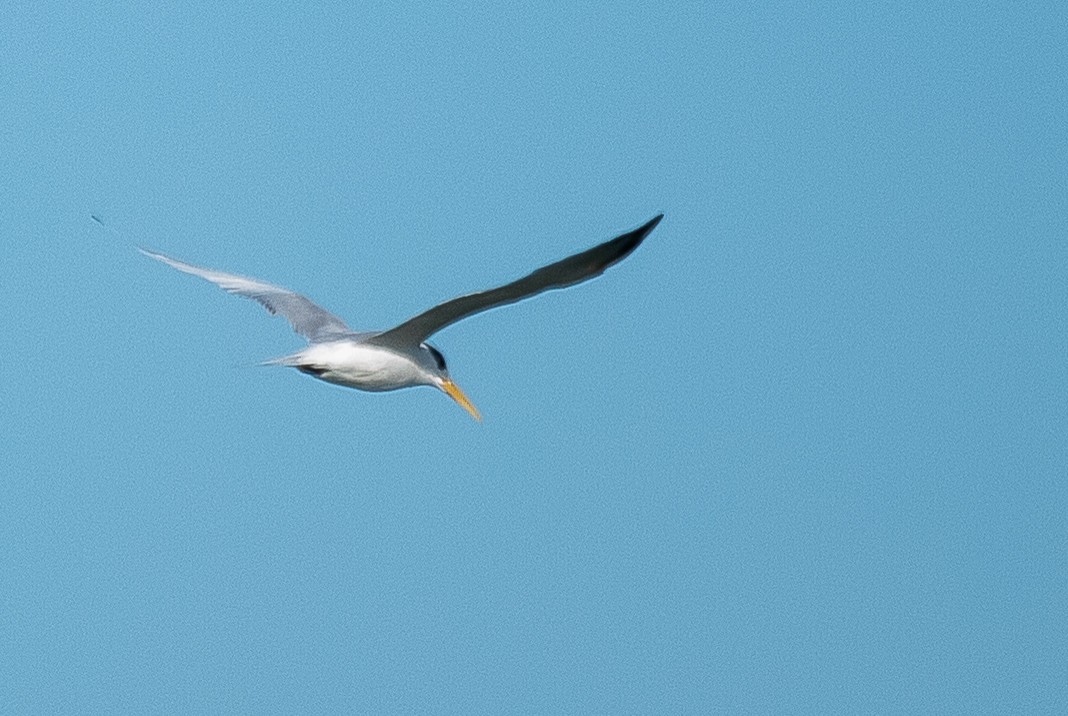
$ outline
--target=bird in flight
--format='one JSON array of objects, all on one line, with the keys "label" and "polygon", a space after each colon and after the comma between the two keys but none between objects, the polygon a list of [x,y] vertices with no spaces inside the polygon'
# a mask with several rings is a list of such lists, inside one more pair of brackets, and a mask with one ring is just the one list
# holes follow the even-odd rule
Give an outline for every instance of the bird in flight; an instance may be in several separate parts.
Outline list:
[{"label": "bird in flight", "polygon": [[[441,351],[426,342],[429,337],[449,325],[482,311],[517,302],[545,291],[568,287],[595,277],[633,252],[664,216],[659,214],[641,226],[587,250],[538,269],[525,277],[499,287],[458,297],[435,306],[388,330],[375,332],[355,332],[342,320],[302,295],[262,281],[196,266],[141,247],[139,251],[180,271],[203,278],[236,295],[256,300],[270,312],[286,317],[295,332],[307,338],[308,345],[298,352],[267,361],[265,365],[289,366],[326,382],[367,391],[386,391],[421,385],[433,386],[445,392],[477,420],[481,421],[480,413],[451,378]],[[94,214],[93,220],[103,224]]]}]

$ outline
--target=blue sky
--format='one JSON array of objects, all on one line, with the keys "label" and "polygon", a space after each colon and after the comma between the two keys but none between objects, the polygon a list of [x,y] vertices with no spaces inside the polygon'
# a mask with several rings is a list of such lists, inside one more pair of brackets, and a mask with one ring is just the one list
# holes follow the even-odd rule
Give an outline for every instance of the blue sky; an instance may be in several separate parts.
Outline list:
[{"label": "blue sky", "polygon": [[[712,3],[518,6],[381,4],[377,7],[6,3],[0,11],[0,294],[5,343],[0,355],[0,709],[16,712],[454,712],[458,713],[1063,712],[1068,705],[1066,593],[1068,277],[1068,15],[1060,3],[717,6]],[[591,283],[467,320],[435,336],[457,380],[486,417],[482,425],[430,388],[372,396],[255,364],[302,345],[279,318],[136,254],[134,244],[300,290],[361,329],[387,328],[443,299],[500,283],[635,226],[661,211],[667,218],[632,257]],[[100,214],[118,235],[95,230],[89,214]]]}]

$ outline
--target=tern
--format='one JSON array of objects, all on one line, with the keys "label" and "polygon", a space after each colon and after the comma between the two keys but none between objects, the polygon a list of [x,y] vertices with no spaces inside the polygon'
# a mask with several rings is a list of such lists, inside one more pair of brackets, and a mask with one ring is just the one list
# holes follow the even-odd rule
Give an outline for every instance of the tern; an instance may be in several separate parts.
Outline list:
[{"label": "tern", "polygon": [[139,248],[140,252],[173,268],[214,283],[229,293],[256,300],[271,313],[285,317],[295,332],[308,340],[308,346],[295,353],[266,361],[264,365],[289,366],[321,380],[337,385],[375,392],[425,385],[441,389],[480,422],[481,414],[452,379],[442,353],[426,341],[429,337],[453,323],[480,312],[520,301],[545,291],[568,287],[596,277],[634,251],[664,217],[659,214],[641,226],[594,247],[538,269],[525,277],[499,287],[454,298],[419,314],[388,330],[373,332],[355,332],[341,319],[300,294],[262,281],[193,265],[145,248]]}]

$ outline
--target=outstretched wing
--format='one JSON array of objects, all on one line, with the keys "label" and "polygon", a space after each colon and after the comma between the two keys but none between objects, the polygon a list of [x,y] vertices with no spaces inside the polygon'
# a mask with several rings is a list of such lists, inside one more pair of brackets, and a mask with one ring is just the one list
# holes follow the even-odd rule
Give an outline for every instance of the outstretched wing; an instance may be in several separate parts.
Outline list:
[{"label": "outstretched wing", "polygon": [[370,338],[368,342],[390,348],[409,349],[443,328],[471,315],[496,307],[513,303],[548,290],[563,288],[583,282],[601,274],[609,267],[623,259],[635,249],[663,218],[662,213],[638,228],[585,251],[539,269],[525,277],[501,287],[458,297],[434,307],[389,330]]},{"label": "outstretched wing", "polygon": [[336,334],[351,332],[343,320],[322,308],[304,296],[271,284],[240,276],[195,266],[150,250],[139,248],[141,253],[164,263],[180,271],[200,277],[221,287],[229,293],[253,299],[263,305],[270,313],[281,315],[287,319],[296,333],[304,336],[312,343]]}]

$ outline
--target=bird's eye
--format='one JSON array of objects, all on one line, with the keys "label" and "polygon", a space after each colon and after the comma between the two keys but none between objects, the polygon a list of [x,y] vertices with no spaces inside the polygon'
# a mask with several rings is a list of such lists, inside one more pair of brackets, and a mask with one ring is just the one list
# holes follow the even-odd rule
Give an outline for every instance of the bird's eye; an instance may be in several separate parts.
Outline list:
[{"label": "bird's eye", "polygon": [[439,370],[443,371],[447,370],[444,357],[440,351],[428,344],[423,344],[431,354]]}]

